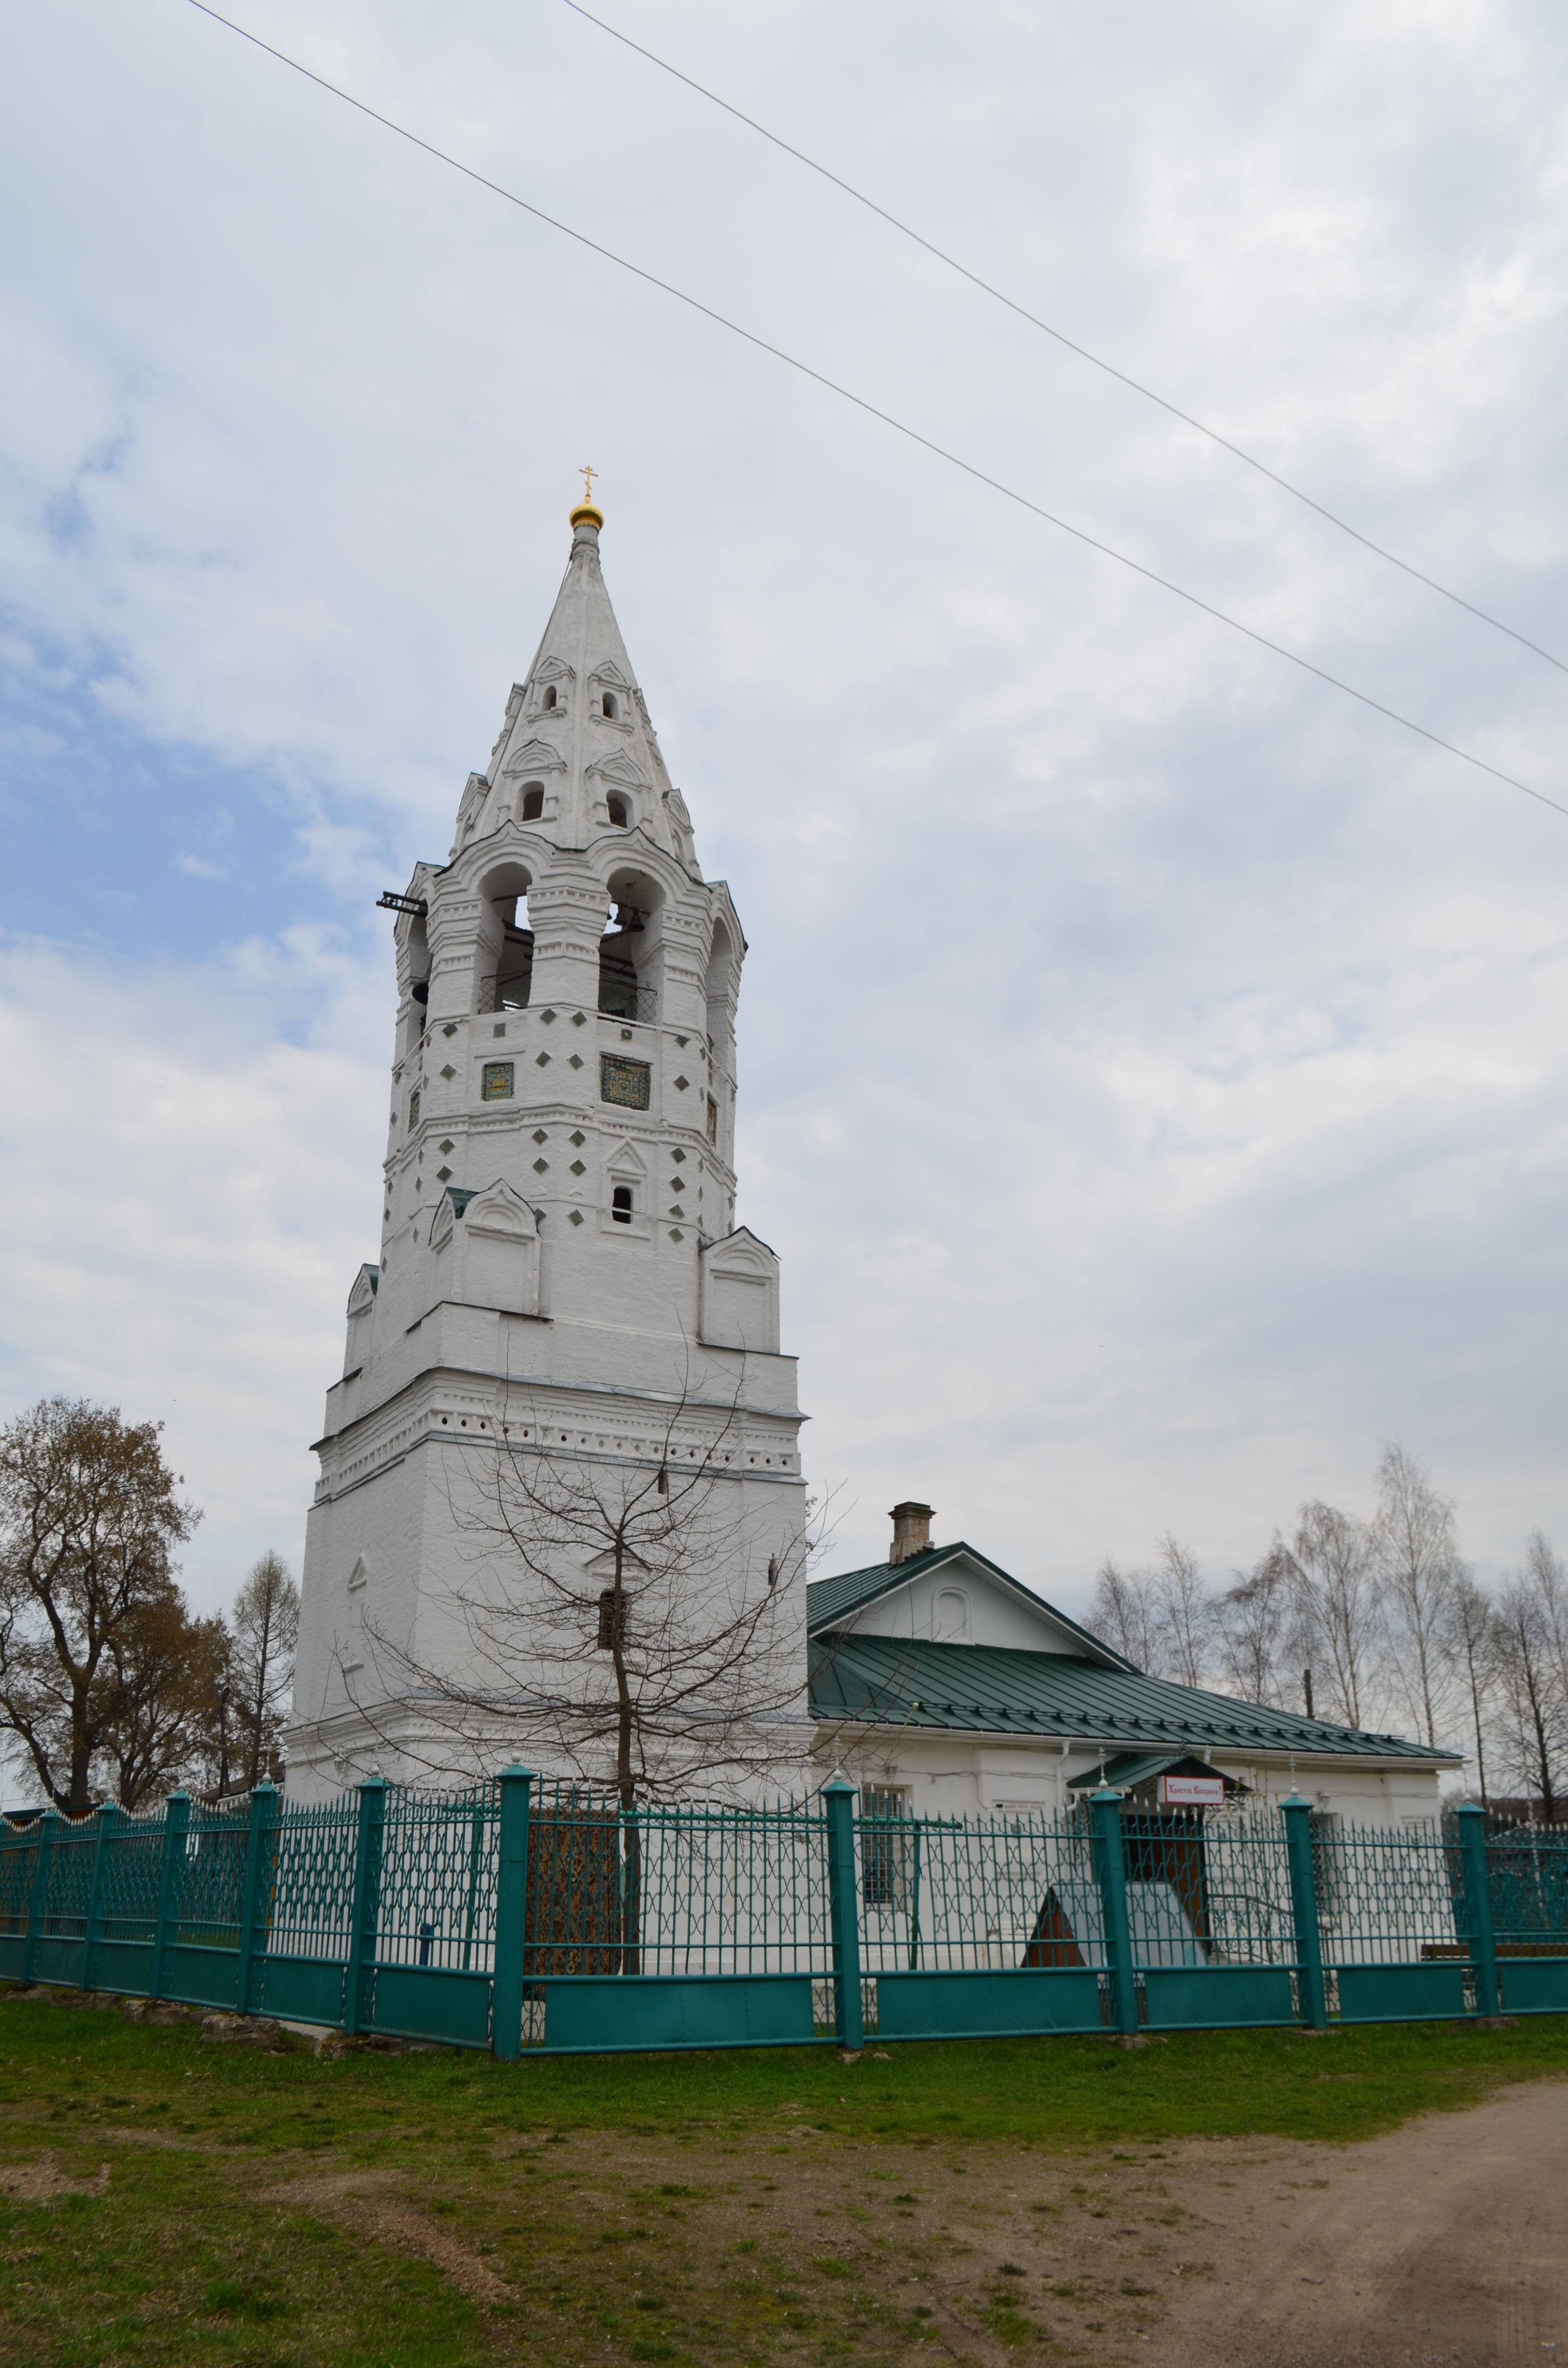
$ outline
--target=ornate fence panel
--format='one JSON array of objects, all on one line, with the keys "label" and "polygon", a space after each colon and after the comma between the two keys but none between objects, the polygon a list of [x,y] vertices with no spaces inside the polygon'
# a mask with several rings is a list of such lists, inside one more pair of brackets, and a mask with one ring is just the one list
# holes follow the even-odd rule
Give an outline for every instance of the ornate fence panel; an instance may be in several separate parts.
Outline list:
[{"label": "ornate fence panel", "polygon": [[0,1828],[0,1978],[103,1988],[517,2055],[767,2044],[859,2044],[867,2030],[883,2039],[1308,2023],[1568,2010],[1568,1829],[1494,1826],[1479,1808],[1396,1827],[1341,1825],[1303,1802],[1153,1816],[1103,1790],[1064,1815],[917,1819],[836,1778],[819,1793],[756,1807],[691,1804],[622,1804],[614,1794],[508,1770],[496,1779],[440,1795],[369,1780],[354,1793],[305,1808],[262,1786],[247,1800],[195,1805],[178,1793],[155,1816],[40,1816]]}]

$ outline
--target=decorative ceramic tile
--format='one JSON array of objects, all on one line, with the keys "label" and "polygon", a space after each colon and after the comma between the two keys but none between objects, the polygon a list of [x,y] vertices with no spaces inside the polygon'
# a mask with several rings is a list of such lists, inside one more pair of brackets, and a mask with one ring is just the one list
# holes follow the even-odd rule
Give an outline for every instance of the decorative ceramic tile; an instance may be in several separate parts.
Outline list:
[{"label": "decorative ceramic tile", "polygon": [[542,1021],[546,1024],[553,1023],[558,1015],[553,1008],[547,1008],[540,1014]]},{"label": "decorative ceramic tile", "polygon": [[677,1090],[687,1090],[690,1082],[685,1076],[677,1076],[675,1082]]},{"label": "decorative ceramic tile", "polygon": [[536,1065],[542,1067],[549,1064],[551,1057],[546,1053],[541,1052],[537,1057]]},{"label": "decorative ceramic tile", "polygon": [[673,1242],[679,1243],[684,1239],[684,1234],[677,1228],[671,1228],[670,1237]]},{"label": "decorative ceramic tile", "polygon": [[585,1173],[585,1164],[579,1159],[571,1163],[570,1172],[579,1177]]},{"label": "decorative ceramic tile", "polygon": [[580,1129],[573,1132],[570,1140],[574,1146],[581,1147],[587,1138]]},{"label": "decorative ceramic tile", "polygon": [[548,1171],[549,1162],[541,1157],[533,1162],[534,1173],[542,1174]]},{"label": "decorative ceramic tile", "polygon": [[547,1139],[547,1131],[542,1129],[535,1129],[533,1138],[537,1144],[543,1144]]},{"label": "decorative ceramic tile", "polygon": [[718,1104],[710,1094],[707,1099],[707,1138],[710,1144],[716,1144],[718,1122]]},{"label": "decorative ceramic tile", "polygon": [[574,1209],[569,1213],[569,1222],[574,1225],[580,1225],[584,1221],[580,1211]]},{"label": "decorative ceramic tile", "polygon": [[683,1149],[677,1147],[674,1149],[671,1155],[673,1162],[678,1165],[685,1162],[687,1156]]},{"label": "decorative ceramic tile", "polygon": [[651,1105],[651,1064],[604,1053],[600,1057],[600,1089],[602,1101],[634,1110],[648,1110]]},{"label": "decorative ceramic tile", "polygon": [[419,1092],[415,1091],[409,1098],[407,1129],[411,1133],[419,1124],[421,1099]]},{"label": "decorative ceramic tile", "polygon": [[569,1057],[569,1064],[574,1069],[580,1069],[584,1064],[582,1057],[574,1053]]},{"label": "decorative ceramic tile", "polygon": [[443,1035],[449,1039],[455,1035],[458,1031],[456,1023],[449,1022],[443,1028]]},{"label": "decorative ceramic tile", "polygon": [[482,1099],[491,1101],[513,1098],[515,1089],[515,1066],[511,1061],[484,1063],[482,1072]]},{"label": "decorative ceramic tile", "polygon": [[580,1010],[574,1014],[572,1025],[580,1027],[585,1024],[585,1014]]}]

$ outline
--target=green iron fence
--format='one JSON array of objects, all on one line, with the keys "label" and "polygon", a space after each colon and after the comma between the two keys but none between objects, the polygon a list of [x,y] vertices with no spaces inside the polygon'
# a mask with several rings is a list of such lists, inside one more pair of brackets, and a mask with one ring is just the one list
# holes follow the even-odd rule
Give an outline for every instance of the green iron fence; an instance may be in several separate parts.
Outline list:
[{"label": "green iron fence", "polygon": [[0,1979],[103,1989],[339,2028],[519,2055],[749,2044],[860,2044],[869,2029],[881,2039],[1305,2024],[1568,2010],[1568,1828],[1494,1827],[1479,1807],[1396,1828],[1342,1826],[1296,1799],[1278,1808],[1148,1814],[1105,1789],[1066,1816],[957,1820],[872,1814],[841,1779],[812,1796],[750,1809],[666,1804],[624,1811],[615,1798],[513,1770],[455,1794],[428,1794],[373,1779],[324,1805],[296,1806],[265,1783],[245,1800],[202,1806],[176,1793],[154,1817],[106,1808],[73,1823],[50,1811],[25,1827],[0,1827]]}]

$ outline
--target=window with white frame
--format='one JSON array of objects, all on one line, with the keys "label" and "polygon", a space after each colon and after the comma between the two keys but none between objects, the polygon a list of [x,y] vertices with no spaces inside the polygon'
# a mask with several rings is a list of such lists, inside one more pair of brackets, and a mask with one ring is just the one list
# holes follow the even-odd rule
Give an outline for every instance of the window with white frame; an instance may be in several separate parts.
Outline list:
[{"label": "window with white frame", "polygon": [[910,1795],[907,1787],[885,1783],[866,1783],[861,1786],[860,1831],[863,1895],[867,1905],[903,1909],[907,1906],[910,1884],[913,1831],[899,1829],[910,1819]]}]

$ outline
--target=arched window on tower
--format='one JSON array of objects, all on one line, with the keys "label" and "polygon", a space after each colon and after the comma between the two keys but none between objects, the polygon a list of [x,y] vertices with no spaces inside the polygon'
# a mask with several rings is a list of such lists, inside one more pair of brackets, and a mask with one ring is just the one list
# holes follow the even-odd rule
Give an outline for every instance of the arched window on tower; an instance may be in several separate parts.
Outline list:
[{"label": "arched window on tower", "polygon": [[607,799],[608,819],[613,825],[623,828],[629,825],[629,813],[626,801],[623,796],[611,792]]},{"label": "arched window on tower", "polygon": [[551,684],[545,688],[540,706],[546,711],[555,710],[558,702],[556,686]]},{"label": "arched window on tower", "polygon": [[618,714],[618,701],[614,692],[607,691],[602,696],[602,712],[607,719],[615,720]]},{"label": "arched window on tower", "polygon": [[520,809],[520,819],[525,822],[542,819],[544,801],[544,789],[542,783],[531,782],[524,785]]},{"label": "arched window on tower", "polygon": [[528,926],[527,898],[530,877],[523,866],[514,863],[498,868],[483,882],[480,892],[486,908],[476,953],[475,1009],[479,1013],[523,1010],[530,1001],[535,935]]},{"label": "arched window on tower", "polygon": [[633,1210],[633,1188],[628,1184],[616,1184],[612,1190],[611,1211],[613,1222],[622,1224],[631,1224]]}]

